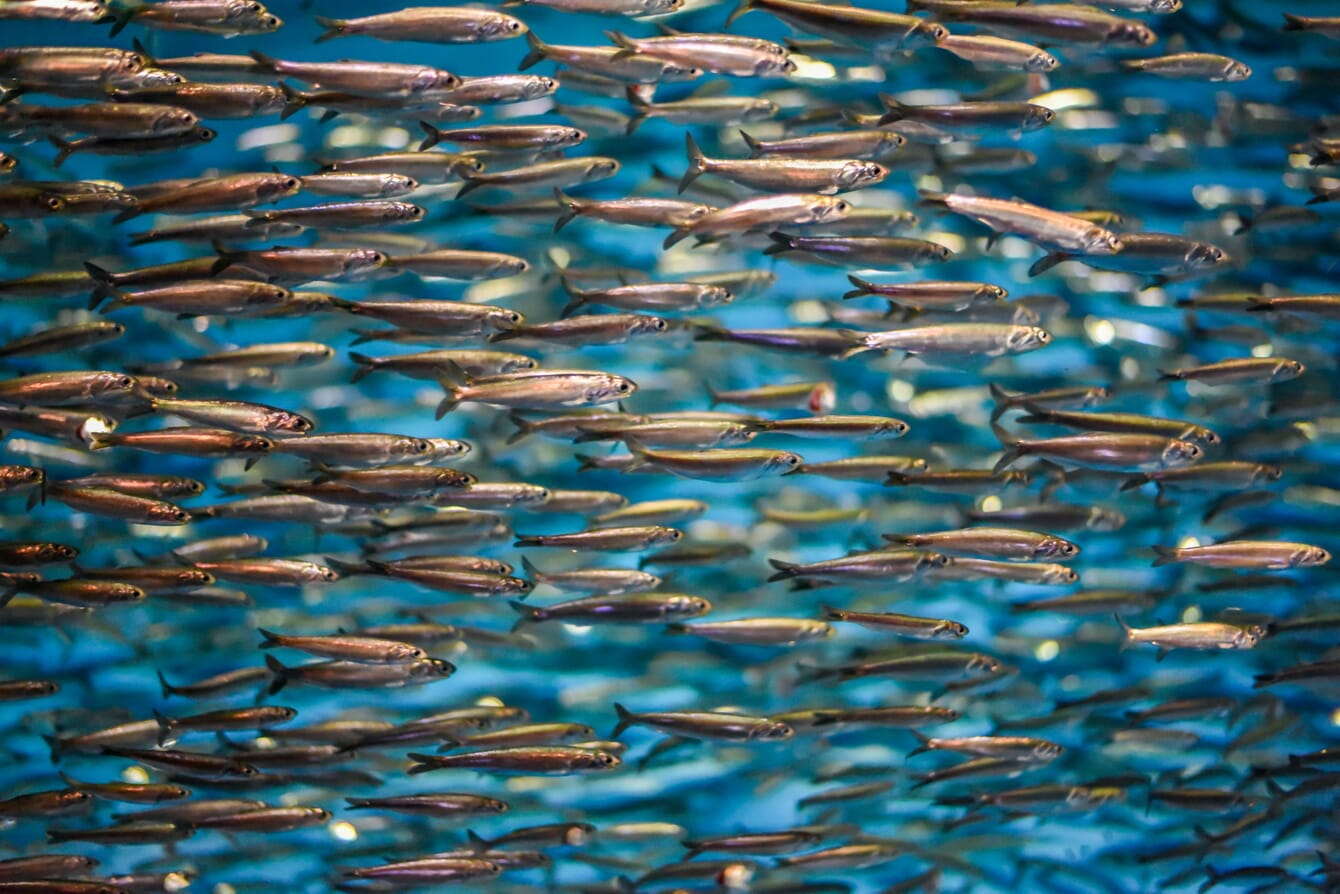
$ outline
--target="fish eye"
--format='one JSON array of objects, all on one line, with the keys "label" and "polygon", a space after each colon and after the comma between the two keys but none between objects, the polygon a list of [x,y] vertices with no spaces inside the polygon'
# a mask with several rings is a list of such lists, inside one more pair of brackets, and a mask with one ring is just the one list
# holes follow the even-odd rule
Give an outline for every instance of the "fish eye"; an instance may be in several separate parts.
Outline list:
[{"label": "fish eye", "polygon": [[794,468],[800,464],[802,460],[798,455],[791,454],[793,455],[788,455],[785,461],[787,465]]},{"label": "fish eye", "polygon": [[431,452],[433,448],[432,444],[428,441],[424,439],[416,439],[413,443],[413,448],[415,452],[423,454]]},{"label": "fish eye", "polygon": [[301,185],[301,181],[297,178],[291,177],[284,180],[283,185],[285,189],[298,189]]},{"label": "fish eye", "polygon": [[842,212],[847,212],[850,208],[850,204],[844,200],[839,200],[835,205],[836,209]]},{"label": "fish eye", "polygon": [[64,202],[59,196],[48,196],[44,198],[43,203],[50,211],[60,211],[64,206]]},{"label": "fish eye", "polygon": [[203,127],[198,129],[197,134],[198,139],[202,142],[208,142],[213,140],[217,134],[213,129]]},{"label": "fish eye", "polygon": [[425,212],[423,208],[419,206],[413,206],[409,212],[409,216],[416,219],[423,217]]},{"label": "fish eye", "polygon": [[522,24],[519,20],[511,19],[507,21],[506,27],[508,31],[517,32],[522,28]]},{"label": "fish eye", "polygon": [[128,375],[121,375],[116,378],[115,383],[118,388],[125,389],[129,389],[134,386],[135,382],[134,378]]},{"label": "fish eye", "polygon": [[522,318],[520,313],[513,311],[504,315],[504,318],[508,321],[514,323],[519,323]]},{"label": "fish eye", "polygon": [[627,382],[620,382],[616,387],[620,393],[629,393],[631,390],[631,384]]},{"label": "fish eye", "polygon": [[189,512],[179,508],[174,510],[170,513],[170,517],[174,520],[183,522],[189,519]]},{"label": "fish eye", "polygon": [[614,756],[607,753],[602,752],[597,755],[597,761],[604,766],[613,766],[617,760]]}]

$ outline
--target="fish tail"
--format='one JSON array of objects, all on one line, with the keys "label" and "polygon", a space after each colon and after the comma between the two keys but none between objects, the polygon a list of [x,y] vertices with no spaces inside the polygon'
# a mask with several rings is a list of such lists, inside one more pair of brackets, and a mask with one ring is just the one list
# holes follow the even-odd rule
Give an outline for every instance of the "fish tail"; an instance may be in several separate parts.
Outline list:
[{"label": "fish tail", "polygon": [[763,254],[769,256],[784,253],[793,250],[794,246],[794,238],[784,233],[777,231],[772,231],[768,235],[773,244],[764,249]]},{"label": "fish tail", "polygon": [[1114,612],[1113,615],[1114,620],[1118,623],[1122,630],[1123,634],[1122,642],[1120,646],[1120,651],[1124,651],[1130,642],[1130,638],[1131,628],[1118,613]]},{"label": "fish tail", "polygon": [[523,71],[544,60],[547,56],[547,47],[533,31],[527,31],[525,37],[530,51],[523,58],[518,68]]},{"label": "fish tail", "polygon": [[356,351],[351,351],[349,355],[351,359],[357,366],[351,378],[351,384],[356,383],[367,377],[378,368],[377,362],[374,358]]},{"label": "fish tail", "polygon": [[157,726],[157,745],[161,748],[166,746],[172,738],[172,733],[173,721],[162,713],[155,709],[152,713]]},{"label": "fish tail", "polygon": [[759,140],[743,130],[737,131],[749,149],[751,158],[759,158],[763,153],[764,149],[763,145]]},{"label": "fish tail", "polygon": [[667,236],[663,243],[663,249],[668,249],[683,240],[689,237],[690,233],[689,228],[685,227],[676,229]]},{"label": "fish tail", "polygon": [[919,746],[906,754],[905,757],[909,757],[932,750],[930,744],[931,738],[916,730],[908,730],[919,741]]},{"label": "fish tail", "polygon": [[943,210],[947,210],[948,207],[947,202],[948,194],[929,190],[918,190],[917,206],[927,208],[935,208]]},{"label": "fish tail", "polygon": [[729,27],[737,20],[755,8],[755,0],[742,0],[730,14],[725,23],[725,27]]},{"label": "fish tail", "polygon": [[424,132],[426,137],[420,142],[419,151],[425,151],[439,144],[442,137],[442,131],[427,121],[421,120],[417,123]]},{"label": "fish tail", "polygon": [[263,636],[263,641],[258,648],[265,649],[280,647],[283,645],[281,636],[271,631],[261,628],[257,628],[257,632]]},{"label": "fish tail", "polygon": [[1306,30],[1306,21],[1302,16],[1285,12],[1286,13],[1282,13],[1286,23],[1282,26],[1282,30],[1287,31],[1297,31]]},{"label": "fish tail", "polygon": [[522,568],[525,574],[533,581],[539,583],[544,582],[544,575],[526,556],[522,556]]},{"label": "fish tail", "polygon": [[848,614],[846,611],[823,603],[820,608],[821,616],[824,620],[835,620],[839,621],[847,619]]},{"label": "fish tail", "polygon": [[516,427],[516,431],[509,435],[505,442],[508,446],[517,443],[532,434],[535,428],[534,424],[520,415],[519,413],[513,412],[508,415],[509,421]]},{"label": "fish tail", "polygon": [[59,168],[65,161],[77,148],[74,144],[55,135],[49,136],[50,142],[59,150],[53,162],[53,167]]},{"label": "fish tail", "polygon": [[112,15],[112,27],[108,37],[115,37],[139,14],[141,7],[131,7],[120,11]]},{"label": "fish tail", "polygon": [[265,662],[272,675],[273,679],[268,689],[268,693],[272,695],[282,690],[289,680],[290,669],[282,663],[271,654],[267,653],[265,657]]},{"label": "fish tail", "polygon": [[998,474],[1016,461],[1022,456],[1022,451],[1016,446],[1008,448],[993,467],[993,472]]},{"label": "fish tail", "polygon": [[579,461],[578,472],[596,471],[600,471],[600,465],[598,459],[594,456],[583,454],[575,454]]},{"label": "fish tail", "polygon": [[1329,201],[1329,190],[1314,185],[1311,189],[1313,193],[1313,197],[1309,199],[1304,203],[1307,205],[1311,205],[1323,203]]},{"label": "fish tail", "polygon": [[1054,252],[1046,255],[1031,265],[1028,271],[1029,278],[1035,277],[1070,258],[1070,255],[1062,252]]},{"label": "fish tail", "polygon": [[614,703],[614,708],[618,717],[618,722],[612,731],[609,737],[611,739],[616,739],[631,725],[635,722],[635,717],[626,707],[618,703]]},{"label": "fish tail", "polygon": [[[113,218],[113,222],[119,224],[136,217],[142,213],[137,204],[118,212]],[[140,234],[136,234],[131,241],[131,245],[140,244],[135,240]]]},{"label": "fish tail", "polygon": [[553,232],[557,233],[559,231],[581,213],[579,202],[563,193],[560,188],[554,188],[554,197],[564,209],[554,223]]},{"label": "fish tail", "polygon": [[437,763],[434,756],[420,753],[410,753],[406,756],[417,763],[407,771],[409,775],[416,775],[427,772],[437,768]]},{"label": "fish tail", "polygon": [[612,30],[608,30],[603,32],[608,39],[617,46],[622,49],[611,58],[618,60],[633,55],[637,52],[636,42],[627,36],[617,31]]},{"label": "fish tail", "polygon": [[693,341],[722,341],[729,340],[730,335],[729,331],[717,325],[705,324],[690,324],[694,330]]},{"label": "fish tail", "polygon": [[317,24],[326,29],[323,33],[316,38],[315,43],[321,43],[343,36],[347,34],[347,25],[345,21],[316,15],[314,19]]},{"label": "fish tail", "polygon": [[170,684],[163,673],[160,671],[156,671],[160,686],[163,698],[168,698],[178,693],[178,689]]},{"label": "fish tail", "polygon": [[285,103],[280,116],[284,121],[306,106],[308,102],[308,96],[285,81],[280,81],[278,85],[285,99]]},{"label": "fish tail", "polygon": [[42,737],[49,749],[51,764],[58,764],[64,756],[64,747],[61,739],[55,735],[43,735]]},{"label": "fish tail", "polygon": [[225,270],[233,264],[237,256],[235,253],[229,251],[221,242],[215,239],[212,243],[212,247],[218,257],[218,259],[212,267],[210,273],[212,276],[216,276]]},{"label": "fish tail", "polygon": [[1161,382],[1174,381],[1180,380],[1182,377],[1175,371],[1169,371],[1161,369],[1155,370],[1160,374],[1157,381]]},{"label": "fish tail", "polygon": [[492,847],[493,843],[483,838],[472,830],[467,830],[467,838],[471,849],[478,853],[489,851]]},{"label": "fish tail", "polygon": [[849,274],[847,278],[852,285],[856,288],[843,294],[842,299],[848,299],[874,293],[874,284],[855,275]]},{"label": "fish tail", "polygon": [[885,107],[885,111],[878,120],[879,126],[904,119],[910,112],[910,108],[889,94],[880,91],[878,98]]},{"label": "fish tail", "polygon": [[1153,562],[1153,566],[1157,567],[1178,562],[1179,560],[1178,549],[1155,545],[1150,548],[1155,552],[1157,557]]},{"label": "fish tail", "polygon": [[828,668],[815,665],[803,661],[795,663],[795,668],[801,674],[796,682],[803,683],[812,682],[839,677],[842,672],[840,668]]},{"label": "fish tail", "polygon": [[517,547],[522,547],[527,546],[531,547],[542,546],[541,538],[537,536],[522,535],[518,535],[516,540],[513,545]]},{"label": "fish tail", "polygon": [[255,50],[251,50],[248,54],[259,64],[269,69],[273,72],[277,70],[278,60],[265,54]]},{"label": "fish tail", "polygon": [[1146,473],[1128,478],[1118,489],[1122,492],[1133,490],[1143,486],[1151,480],[1150,476]]},{"label": "fish tail", "polygon": [[513,624],[512,631],[514,632],[527,624],[542,622],[546,617],[543,609],[527,605],[517,600],[509,600],[508,604],[519,616],[518,620]]},{"label": "fish tail", "polygon": [[476,179],[475,174],[477,172],[463,166],[454,169],[460,178],[464,181],[461,186],[457,191],[456,198],[462,198],[472,192],[484,185],[480,180]]},{"label": "fish tail", "polygon": [[766,582],[774,582],[779,580],[796,578],[797,574],[796,570],[799,566],[799,563],[793,563],[774,558],[769,558],[768,562],[777,572],[768,578]]},{"label": "fish tail", "polygon": [[1272,685],[1277,682],[1277,676],[1273,673],[1262,674],[1254,675],[1253,689],[1263,688]]},{"label": "fish tail", "polygon": [[688,168],[678,184],[678,191],[681,195],[699,176],[708,170],[708,160],[690,133],[685,133],[686,148],[689,164]]}]

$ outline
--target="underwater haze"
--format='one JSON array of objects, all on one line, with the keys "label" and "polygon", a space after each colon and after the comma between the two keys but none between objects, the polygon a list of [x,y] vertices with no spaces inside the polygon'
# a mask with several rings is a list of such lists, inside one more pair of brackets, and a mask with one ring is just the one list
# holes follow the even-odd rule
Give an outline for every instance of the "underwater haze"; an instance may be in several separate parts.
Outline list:
[{"label": "underwater haze", "polygon": [[1340,288],[1340,4],[1309,0],[1112,0],[1091,5],[1004,0],[555,0],[403,7],[380,2],[0,0],[0,893],[417,891],[806,893],[1340,891],[1340,623],[1332,555],[1340,546]]}]

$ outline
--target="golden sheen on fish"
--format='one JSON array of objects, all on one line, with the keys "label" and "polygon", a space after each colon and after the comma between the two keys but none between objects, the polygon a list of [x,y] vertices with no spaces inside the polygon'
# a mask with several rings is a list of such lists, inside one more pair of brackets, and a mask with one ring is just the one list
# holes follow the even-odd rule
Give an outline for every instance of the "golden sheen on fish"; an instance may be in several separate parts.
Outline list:
[{"label": "golden sheen on fish", "polygon": [[0,0],[0,749],[0,894],[444,888],[855,894],[925,891],[1329,891],[1337,888],[1336,611],[1330,559],[1340,545],[1339,230],[1340,104],[1333,51],[1340,22],[1323,4],[1164,0],[910,0],[903,4],[798,0],[519,0],[369,5],[263,0]]}]

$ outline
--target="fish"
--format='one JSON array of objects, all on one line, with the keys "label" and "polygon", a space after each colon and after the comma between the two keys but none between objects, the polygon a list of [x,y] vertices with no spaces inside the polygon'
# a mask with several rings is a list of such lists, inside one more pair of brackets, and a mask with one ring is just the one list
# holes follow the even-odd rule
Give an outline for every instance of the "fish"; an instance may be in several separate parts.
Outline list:
[{"label": "fish", "polygon": [[525,23],[515,17],[494,11],[429,7],[410,7],[401,10],[349,19],[316,18],[316,23],[326,30],[317,39],[318,43],[342,36],[361,35],[385,41],[409,41],[448,44],[487,42],[519,37],[527,31]]},{"label": "fish", "polygon": [[775,156],[739,160],[709,158],[702,153],[691,134],[685,135],[689,167],[678,186],[681,194],[701,175],[707,173],[717,174],[742,185],[766,191],[784,191],[799,190],[825,195],[876,185],[887,176],[889,170],[875,162],[849,159],[779,158]]}]

